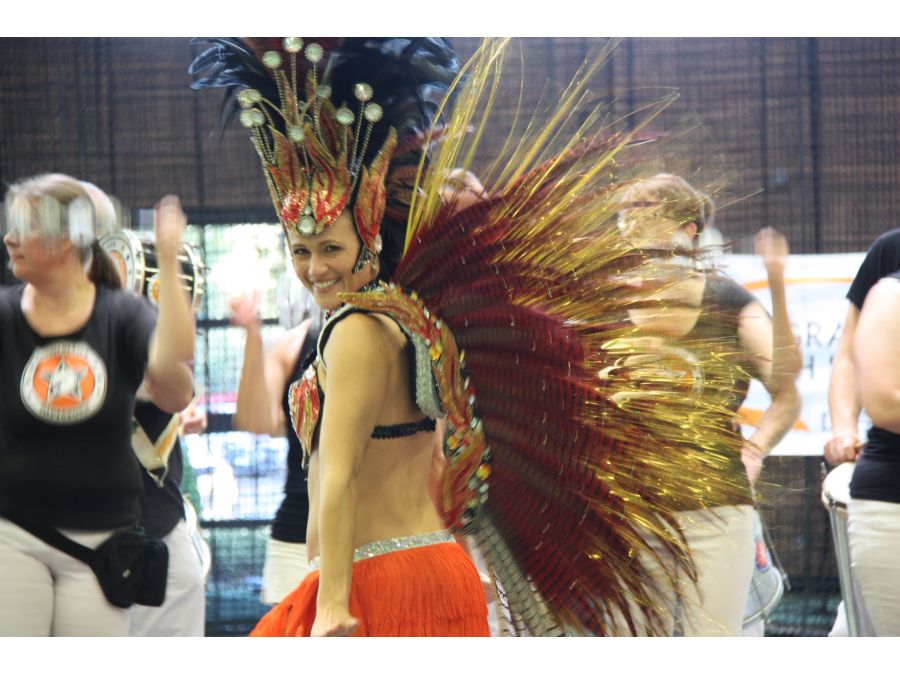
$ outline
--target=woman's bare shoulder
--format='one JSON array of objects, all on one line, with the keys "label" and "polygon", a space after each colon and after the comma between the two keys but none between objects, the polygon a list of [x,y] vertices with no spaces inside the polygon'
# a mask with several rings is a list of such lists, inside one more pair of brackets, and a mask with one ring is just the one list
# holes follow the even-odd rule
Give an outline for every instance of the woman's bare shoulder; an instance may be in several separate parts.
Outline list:
[{"label": "woman's bare shoulder", "polygon": [[335,357],[339,358],[344,368],[349,364],[365,365],[373,360],[383,361],[387,354],[386,348],[390,342],[390,326],[384,318],[378,315],[361,312],[356,312],[343,318],[333,328],[324,347],[324,359],[331,371]]}]

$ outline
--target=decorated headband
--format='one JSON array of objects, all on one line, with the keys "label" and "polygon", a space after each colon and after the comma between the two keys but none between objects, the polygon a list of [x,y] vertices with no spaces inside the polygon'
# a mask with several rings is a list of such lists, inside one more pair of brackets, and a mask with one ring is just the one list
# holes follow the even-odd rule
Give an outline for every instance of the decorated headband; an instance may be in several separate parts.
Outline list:
[{"label": "decorated headband", "polygon": [[[357,192],[353,210],[354,222],[364,246],[358,268],[381,251],[380,225],[385,211],[385,179],[398,138],[392,128],[369,167],[363,164],[373,125],[382,119],[383,109],[372,101],[373,88],[365,83],[355,84],[354,94],[359,103],[359,114],[355,114],[344,102],[336,109],[330,100],[331,87],[319,81],[317,66],[324,56],[324,48],[314,41],[303,47],[303,40],[297,36],[283,39],[283,51],[268,50],[262,56],[262,62],[277,84],[280,105],[263,97],[258,89],[248,88],[239,93],[237,99],[242,109],[240,116],[241,123],[252,131],[252,142],[260,157],[272,200],[282,226],[306,237],[320,234],[333,224]],[[297,85],[298,71],[308,70],[302,97]],[[308,64],[297,64],[301,49]]]}]

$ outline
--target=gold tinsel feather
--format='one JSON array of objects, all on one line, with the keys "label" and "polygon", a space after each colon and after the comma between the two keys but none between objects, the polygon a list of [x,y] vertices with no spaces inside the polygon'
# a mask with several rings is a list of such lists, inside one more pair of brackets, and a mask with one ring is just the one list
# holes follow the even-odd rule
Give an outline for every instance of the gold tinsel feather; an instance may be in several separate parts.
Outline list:
[{"label": "gold tinsel feather", "polygon": [[[675,562],[668,574],[695,574],[675,513],[742,501],[748,488],[730,471],[741,444],[727,400],[741,372],[733,346],[712,337],[674,338],[628,322],[629,310],[664,316],[680,306],[682,285],[691,277],[674,254],[639,252],[615,226],[623,187],[656,170],[647,127],[677,96],[672,91],[629,115],[627,122],[594,102],[588,84],[615,46],[611,42],[584,63],[560,96],[546,96],[531,116],[519,111],[507,126],[500,154],[477,174],[486,191],[477,204],[458,210],[447,204],[446,181],[451,172],[474,169],[481,143],[493,130],[510,41],[486,39],[454,83],[457,101],[430,163],[418,166],[404,254],[390,289],[346,296],[347,302],[396,315],[432,346],[433,369],[449,419],[443,510],[452,525],[476,536],[508,610],[512,631],[522,634],[609,634],[637,631],[639,625],[661,630],[660,591],[644,563],[657,555],[648,542],[656,538]],[[524,80],[513,89],[523,101]],[[400,290],[415,291],[411,302]]]}]

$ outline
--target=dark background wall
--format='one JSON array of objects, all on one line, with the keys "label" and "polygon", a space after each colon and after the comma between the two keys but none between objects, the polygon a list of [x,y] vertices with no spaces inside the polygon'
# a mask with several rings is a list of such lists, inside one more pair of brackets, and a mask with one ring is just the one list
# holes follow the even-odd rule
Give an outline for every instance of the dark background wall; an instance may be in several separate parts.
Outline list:
[{"label": "dark background wall", "polygon": [[[622,40],[608,65],[595,76],[592,88],[622,114],[661,87],[678,88],[682,98],[668,111],[669,118],[688,114],[705,126],[706,145],[691,150],[726,156],[744,194],[759,193],[720,211],[719,225],[730,239],[740,237],[768,224],[784,230],[796,252],[831,252],[864,249],[877,234],[895,224],[894,207],[897,198],[898,100],[900,88],[900,40],[865,38],[635,38]],[[182,38],[0,38],[0,180],[8,182],[39,172],[56,169],[93,181],[133,208],[148,208],[165,192],[179,193],[196,223],[239,219],[248,212],[270,217],[270,203],[244,130],[235,123],[220,136],[218,129],[219,94],[190,91],[186,67],[198,50]],[[521,41],[529,80],[540,91],[543,81],[563,85],[588,52],[606,41],[599,38],[527,38]],[[471,54],[479,41],[461,37],[454,42],[462,55]]]}]

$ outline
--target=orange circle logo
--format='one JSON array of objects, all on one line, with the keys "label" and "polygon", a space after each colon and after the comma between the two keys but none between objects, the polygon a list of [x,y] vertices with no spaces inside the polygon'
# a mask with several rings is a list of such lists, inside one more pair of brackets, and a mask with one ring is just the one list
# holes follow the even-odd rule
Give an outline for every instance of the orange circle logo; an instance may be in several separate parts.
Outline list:
[{"label": "orange circle logo", "polygon": [[95,414],[104,403],[107,383],[107,375],[105,365],[96,352],[86,343],[61,341],[35,349],[26,366],[20,382],[20,393],[26,408],[39,419],[55,424],[72,424],[82,422]]}]

